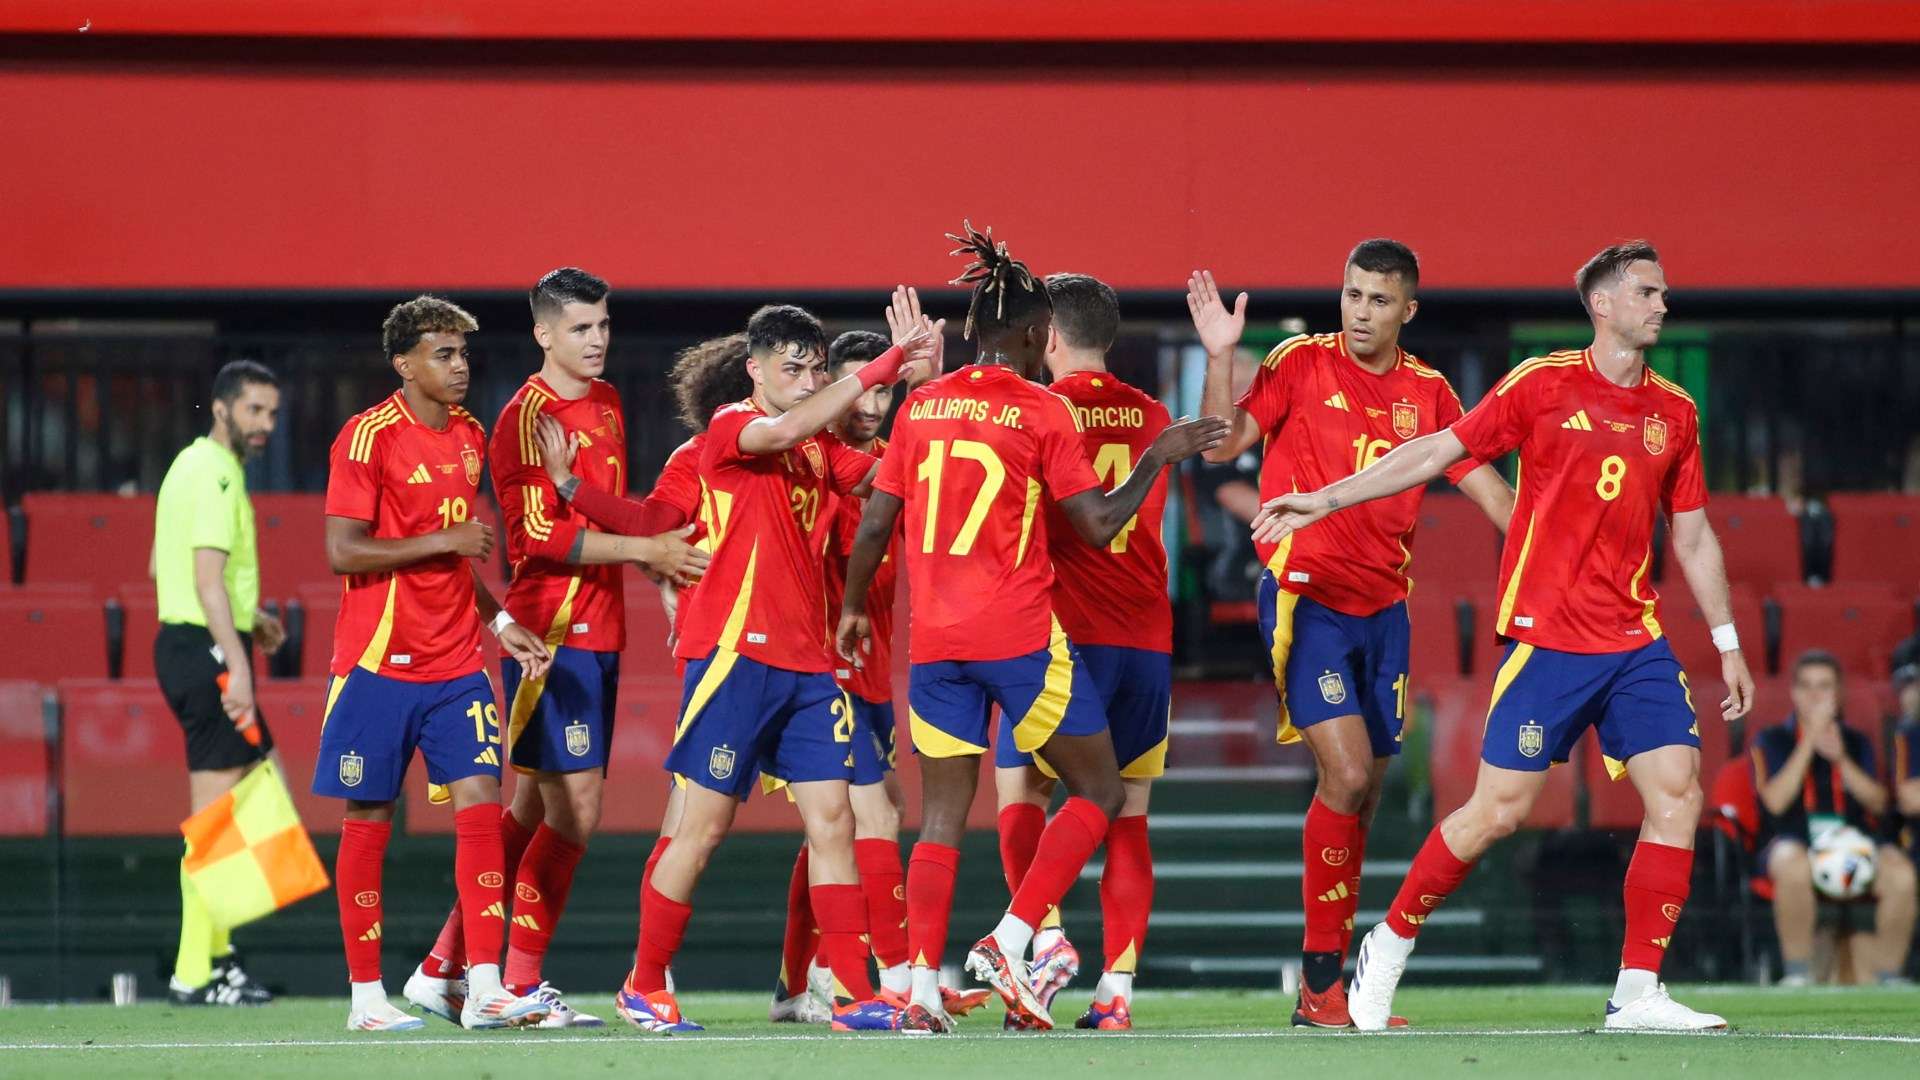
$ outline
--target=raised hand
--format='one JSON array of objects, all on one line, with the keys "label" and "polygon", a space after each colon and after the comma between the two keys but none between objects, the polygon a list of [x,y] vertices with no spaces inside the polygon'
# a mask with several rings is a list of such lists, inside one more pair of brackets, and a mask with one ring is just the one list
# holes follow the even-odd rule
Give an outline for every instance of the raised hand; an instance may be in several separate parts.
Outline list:
[{"label": "raised hand", "polygon": [[522,666],[523,678],[532,681],[543,677],[551,663],[551,654],[542,638],[520,624],[514,623],[502,630],[498,639],[502,649]]},{"label": "raised hand", "polygon": [[1263,503],[1250,524],[1255,542],[1272,544],[1324,517],[1334,509],[1327,498],[1317,493],[1294,492]]},{"label": "raised hand", "polygon": [[578,434],[569,434],[560,423],[549,415],[541,414],[536,419],[536,434],[543,467],[556,488],[562,487],[572,478],[571,467],[578,450]]},{"label": "raised hand", "polygon": [[447,553],[466,558],[484,559],[490,556],[494,544],[491,526],[477,520],[470,520],[450,526],[441,532]]},{"label": "raised hand", "polygon": [[1164,464],[1176,463],[1219,445],[1229,433],[1230,427],[1226,420],[1212,416],[1203,416],[1196,419],[1183,417],[1162,430],[1150,446],[1149,452],[1157,454]]},{"label": "raised hand", "polygon": [[870,618],[864,614],[843,613],[836,632],[836,647],[840,656],[859,668],[864,668],[865,657],[870,650],[871,625]]},{"label": "raised hand", "polygon": [[1191,275],[1188,284],[1187,302],[1194,325],[1203,346],[1210,356],[1222,355],[1237,346],[1244,332],[1248,295],[1243,292],[1238,295],[1232,309],[1227,308],[1210,271],[1198,270]]}]

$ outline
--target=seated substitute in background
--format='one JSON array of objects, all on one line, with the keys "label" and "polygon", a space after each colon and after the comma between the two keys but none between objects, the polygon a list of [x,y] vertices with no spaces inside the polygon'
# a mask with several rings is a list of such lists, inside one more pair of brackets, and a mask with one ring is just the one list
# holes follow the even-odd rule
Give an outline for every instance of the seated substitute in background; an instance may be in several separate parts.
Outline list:
[{"label": "seated substitute in background", "polygon": [[[1845,824],[1873,837],[1877,820],[1890,810],[1889,789],[1876,778],[1872,737],[1844,725],[1840,712],[1842,674],[1837,659],[1817,649],[1801,655],[1794,664],[1791,690],[1794,712],[1780,725],[1758,733],[1751,748],[1762,821],[1758,869],[1774,882],[1774,915],[1783,961],[1782,985],[1797,986],[1810,982],[1816,912],[1811,839],[1815,829]],[[1877,901],[1873,946],[1865,950],[1865,962],[1882,982],[1900,978],[1915,923],[1915,874],[1913,862],[1893,844],[1879,844],[1870,895]]]}]

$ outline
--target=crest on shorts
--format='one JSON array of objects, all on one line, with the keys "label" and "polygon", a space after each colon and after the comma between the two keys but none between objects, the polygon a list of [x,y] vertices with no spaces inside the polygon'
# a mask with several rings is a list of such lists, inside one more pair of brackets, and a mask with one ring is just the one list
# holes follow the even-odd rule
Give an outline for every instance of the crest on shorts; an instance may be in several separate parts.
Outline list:
[{"label": "crest on shorts", "polygon": [[713,749],[710,754],[708,769],[711,776],[717,780],[726,780],[732,775],[735,767],[736,755],[732,749],[724,746]]},{"label": "crest on shorts", "polygon": [[356,754],[349,753],[339,756],[338,777],[343,786],[356,787],[361,783],[364,777],[364,758]]},{"label": "crest on shorts", "polygon": [[1643,445],[1648,453],[1656,456],[1663,453],[1667,444],[1667,426],[1664,420],[1656,418],[1646,418],[1643,423]]},{"label": "crest on shorts", "polygon": [[481,477],[482,467],[482,461],[477,451],[469,446],[461,450],[462,461],[465,468],[465,475],[468,483],[477,486]]},{"label": "crest on shorts", "polygon": [[1412,438],[1418,430],[1418,408],[1415,402],[1394,402],[1391,407],[1391,423],[1394,433],[1404,439]]},{"label": "crest on shorts", "polygon": [[590,747],[590,736],[588,726],[582,722],[565,726],[565,743],[567,751],[575,757],[585,757]]},{"label": "crest on shorts", "polygon": [[1522,755],[1529,758],[1537,757],[1544,750],[1544,728],[1540,724],[1522,724],[1518,729],[1517,748]]},{"label": "crest on shorts", "polygon": [[802,445],[803,452],[816,477],[823,477],[825,473],[824,457],[820,445],[814,441],[808,441]]},{"label": "crest on shorts", "polygon": [[1347,696],[1343,678],[1339,673],[1328,672],[1319,677],[1318,682],[1319,688],[1325,702],[1332,704],[1339,704],[1345,701]]}]

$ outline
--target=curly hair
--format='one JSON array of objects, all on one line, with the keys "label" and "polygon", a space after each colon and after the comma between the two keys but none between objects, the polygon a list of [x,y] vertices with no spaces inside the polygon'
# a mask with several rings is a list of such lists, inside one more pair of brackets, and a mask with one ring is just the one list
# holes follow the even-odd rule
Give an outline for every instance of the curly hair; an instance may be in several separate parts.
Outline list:
[{"label": "curly hair", "polygon": [[383,345],[389,358],[407,353],[417,344],[422,336],[431,333],[473,333],[478,331],[478,321],[465,310],[445,299],[425,294],[401,303],[391,309],[382,326]]},{"label": "curly hair", "polygon": [[679,418],[693,432],[704,432],[715,411],[728,404],[750,397],[755,389],[746,368],[749,352],[748,335],[742,331],[701,342],[683,349],[678,353],[669,375],[677,404]]},{"label": "curly hair", "polygon": [[[1025,263],[1010,257],[1006,241],[994,242],[991,226],[983,233],[963,219],[963,235],[947,233],[946,238],[962,245],[949,253],[954,256],[969,255],[974,259],[950,285],[974,285],[962,338],[975,339],[977,335],[997,335],[1011,328],[1023,326],[1041,309],[1051,311],[1051,300],[1044,285],[1037,280]],[[982,302],[990,298],[993,304],[990,309]]]}]

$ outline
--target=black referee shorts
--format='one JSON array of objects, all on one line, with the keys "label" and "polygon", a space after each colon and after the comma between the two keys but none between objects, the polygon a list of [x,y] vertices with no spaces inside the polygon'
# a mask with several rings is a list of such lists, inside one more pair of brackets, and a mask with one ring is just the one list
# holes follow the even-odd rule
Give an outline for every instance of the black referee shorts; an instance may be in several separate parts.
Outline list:
[{"label": "black referee shorts", "polygon": [[[184,731],[189,771],[225,770],[250,765],[264,758],[273,748],[273,738],[264,718],[255,707],[261,746],[252,746],[240,733],[222,708],[218,679],[226,670],[226,665],[216,658],[215,642],[206,628],[189,624],[163,624],[154,642],[155,668],[161,690]],[[240,637],[251,659],[251,635],[241,632]]]}]

